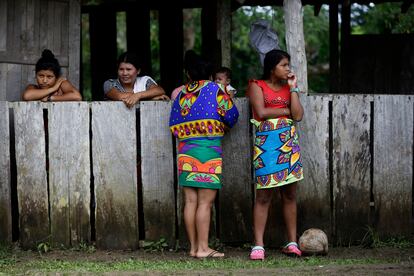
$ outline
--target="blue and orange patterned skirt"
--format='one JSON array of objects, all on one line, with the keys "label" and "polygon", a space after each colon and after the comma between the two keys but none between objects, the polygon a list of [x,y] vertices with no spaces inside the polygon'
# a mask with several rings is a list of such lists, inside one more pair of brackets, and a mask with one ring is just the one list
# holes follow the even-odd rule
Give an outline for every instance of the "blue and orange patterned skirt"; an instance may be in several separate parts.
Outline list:
[{"label": "blue and orange patterned skirt", "polygon": [[213,189],[220,189],[222,186],[222,154],[221,139],[219,138],[214,139],[204,138],[195,139],[180,141],[178,149],[178,168],[179,176],[178,174],[179,185],[182,186]]},{"label": "blue and orange patterned skirt", "polygon": [[303,179],[303,173],[298,136],[293,120],[280,118],[278,119],[268,119],[263,121],[259,121],[252,119],[251,121],[255,127],[255,132],[253,156],[253,164],[255,171],[255,182],[258,189],[272,188],[290,184]]}]

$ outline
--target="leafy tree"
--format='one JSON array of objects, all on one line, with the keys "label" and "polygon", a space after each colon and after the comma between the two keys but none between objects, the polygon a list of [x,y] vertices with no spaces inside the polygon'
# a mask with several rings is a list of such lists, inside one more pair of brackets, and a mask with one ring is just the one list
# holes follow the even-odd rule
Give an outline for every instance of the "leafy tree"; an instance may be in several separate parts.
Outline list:
[{"label": "leafy tree", "polygon": [[[280,48],[286,51],[285,34],[284,13],[282,7],[257,7],[243,7],[237,10],[232,16],[233,21],[232,38],[232,59],[233,81],[235,87],[238,88],[239,95],[243,95],[247,87],[247,79],[258,78],[262,75],[262,66],[261,66],[258,53],[251,47],[248,36],[250,31],[250,27],[252,23],[259,19],[265,19],[272,23],[271,25],[278,35]],[[328,73],[329,65],[329,11],[325,8],[321,10],[319,16],[314,16],[312,6],[304,6],[304,30],[306,46],[306,52],[308,63],[308,79],[310,91],[324,92],[328,91],[329,83]]]},{"label": "leafy tree", "polygon": [[381,3],[383,4],[359,5],[353,4],[351,11],[352,24],[353,28],[352,30],[353,34],[379,34],[414,33],[414,8],[412,5],[405,14],[401,13],[401,3]]}]

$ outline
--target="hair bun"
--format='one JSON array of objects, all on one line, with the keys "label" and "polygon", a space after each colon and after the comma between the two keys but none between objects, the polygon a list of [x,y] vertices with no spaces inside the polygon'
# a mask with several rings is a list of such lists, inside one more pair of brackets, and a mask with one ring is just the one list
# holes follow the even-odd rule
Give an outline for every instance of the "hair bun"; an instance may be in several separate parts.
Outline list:
[{"label": "hair bun", "polygon": [[55,57],[51,50],[47,49],[44,49],[42,53],[42,58],[49,59],[55,59]]}]

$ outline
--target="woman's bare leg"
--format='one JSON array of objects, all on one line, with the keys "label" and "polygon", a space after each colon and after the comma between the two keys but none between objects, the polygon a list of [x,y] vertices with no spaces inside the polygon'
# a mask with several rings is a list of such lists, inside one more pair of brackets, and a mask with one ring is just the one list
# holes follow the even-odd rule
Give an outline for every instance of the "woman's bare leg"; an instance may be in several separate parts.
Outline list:
[{"label": "woman's bare leg", "polygon": [[282,202],[284,220],[285,222],[287,233],[287,237],[289,242],[297,242],[297,212],[296,191],[297,183],[292,184],[286,185],[281,187],[280,190]]},{"label": "woman's bare leg", "polygon": [[196,221],[196,216],[198,197],[196,188],[188,187],[183,187],[184,194],[185,198],[184,213],[184,220],[187,234],[190,244],[190,250],[189,255],[194,257],[196,255],[198,244],[197,244]]},{"label": "woman's bare leg", "polygon": [[[198,246],[196,256],[199,257],[206,257],[215,250],[209,248],[208,241],[211,216],[211,210],[218,190],[206,189],[198,189],[198,204],[196,216],[196,225],[198,242]],[[213,257],[221,257],[225,255],[222,253],[215,253]]]},{"label": "woman's bare leg", "polygon": [[254,206],[253,215],[253,219],[254,235],[255,245],[264,246],[263,238],[267,220],[268,216],[268,213],[271,202],[272,197],[272,193],[274,189],[270,188],[271,189],[262,189],[256,190],[256,198]]}]

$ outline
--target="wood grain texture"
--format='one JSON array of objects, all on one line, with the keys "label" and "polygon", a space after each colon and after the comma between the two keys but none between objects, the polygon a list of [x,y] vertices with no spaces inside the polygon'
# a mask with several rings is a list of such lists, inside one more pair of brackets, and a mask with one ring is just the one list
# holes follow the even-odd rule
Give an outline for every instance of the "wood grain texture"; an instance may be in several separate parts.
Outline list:
[{"label": "wood grain texture", "polygon": [[6,100],[9,101],[18,101],[21,99],[22,89],[23,85],[21,77],[22,73],[22,65],[16,64],[9,64],[7,65],[6,78]]},{"label": "wood grain texture", "polygon": [[302,232],[310,228],[318,228],[324,231],[330,237],[332,232],[331,225],[331,208],[330,204],[331,200],[329,166],[329,103],[330,97],[324,96],[301,96],[300,100],[304,109],[303,121],[297,123],[301,151],[301,155],[304,172],[304,179],[298,182],[297,194],[298,214],[298,233],[300,236]]},{"label": "wood grain texture", "polygon": [[92,152],[96,207],[96,242],[98,247],[115,249],[136,248],[138,244],[138,206],[137,183],[136,120],[135,109],[129,109],[121,102],[92,102]]},{"label": "wood grain texture", "polygon": [[68,26],[69,30],[66,36],[68,40],[69,47],[68,52],[69,65],[68,63],[69,69],[68,78],[75,87],[79,89],[80,85],[80,70],[81,66],[80,62],[81,58],[81,48],[78,46],[81,45],[81,29],[80,25],[81,21],[81,5],[79,0],[70,0],[69,5],[69,22]]},{"label": "wood grain texture", "polygon": [[15,139],[17,178],[17,186],[19,217],[20,243],[23,248],[30,248],[36,246],[39,242],[49,242],[49,224],[48,201],[47,175],[46,171],[45,134],[43,116],[43,110],[39,102],[21,102],[16,104],[14,111]]},{"label": "wood grain texture", "polygon": [[54,103],[50,105],[49,112],[49,125],[48,129],[49,135],[49,178],[51,230],[52,241],[55,246],[62,244],[67,247],[76,246],[81,243],[90,241],[90,185],[89,130],[89,108],[87,103],[71,103]]},{"label": "wood grain texture", "polygon": [[402,235],[407,237],[411,235],[412,231],[412,202],[413,168],[413,96],[387,96],[383,95],[374,97],[374,148],[373,161],[374,165],[373,180],[373,189],[375,208],[375,230],[384,238]]},{"label": "wood grain texture", "polygon": [[287,52],[291,54],[291,59],[290,63],[293,71],[296,75],[298,79],[298,86],[300,90],[306,92],[308,91],[307,68],[307,63],[305,47],[305,41],[303,27],[303,8],[301,0],[284,0],[283,3],[284,17],[286,33],[285,33]]},{"label": "wood grain texture", "polygon": [[6,101],[7,99],[7,85],[6,87],[7,81],[7,64],[3,63],[0,63],[0,101]]},{"label": "wood grain texture", "polygon": [[10,147],[9,140],[10,142],[9,125],[9,110],[8,103],[4,101],[0,101],[0,147],[0,243],[5,243],[7,244],[12,242],[12,217],[11,200],[10,157]]},{"label": "wood grain texture", "polygon": [[333,137],[333,193],[336,237],[337,243],[346,245],[360,241],[364,236],[367,230],[369,224],[370,204],[370,185],[371,181],[370,170],[371,159],[370,148],[370,97],[360,95],[356,96],[350,95],[344,96],[334,96],[333,101],[332,121]]},{"label": "wood grain texture", "polygon": [[7,2],[9,1],[0,1],[0,37],[2,38],[0,41],[0,52],[5,51],[6,51],[7,47],[7,5],[8,7]]},{"label": "wood grain texture", "polygon": [[150,240],[158,240],[162,237],[166,238],[172,246],[175,241],[175,224],[176,214],[174,185],[173,144],[172,136],[168,126],[171,107],[170,102],[152,101],[140,102],[141,160],[142,184],[145,232],[145,239]]},{"label": "wood grain texture", "polygon": [[244,242],[251,239],[252,223],[252,170],[252,149],[250,131],[250,108],[247,98],[236,98],[234,100],[239,112],[239,118],[237,124],[229,132],[225,134],[223,141],[223,187],[219,192],[219,230],[221,242]]},{"label": "wood grain texture", "polygon": [[232,19],[231,0],[222,0],[217,2],[217,40],[220,41],[221,51],[220,56],[221,54],[221,65],[231,68],[231,50],[232,30],[231,32],[232,26]]}]

